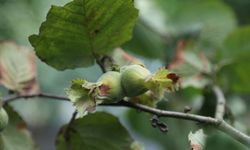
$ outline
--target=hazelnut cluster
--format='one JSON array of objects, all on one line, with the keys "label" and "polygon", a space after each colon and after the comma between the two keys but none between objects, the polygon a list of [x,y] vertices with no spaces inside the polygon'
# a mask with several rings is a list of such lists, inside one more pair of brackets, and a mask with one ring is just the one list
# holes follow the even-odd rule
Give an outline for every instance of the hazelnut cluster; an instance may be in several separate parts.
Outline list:
[{"label": "hazelnut cluster", "polygon": [[78,111],[84,113],[94,111],[97,104],[104,103],[108,103],[117,102],[125,98],[129,101],[137,103],[153,106],[163,97],[164,91],[171,91],[176,89],[179,77],[176,75],[163,68],[159,70],[153,74],[147,69],[144,66],[135,64],[136,65],[129,65],[121,67],[119,71],[109,71],[105,73],[98,79],[96,83],[91,83],[85,80],[81,80],[73,81],[71,88],[67,89],[67,94],[70,99],[74,104],[78,110]]}]

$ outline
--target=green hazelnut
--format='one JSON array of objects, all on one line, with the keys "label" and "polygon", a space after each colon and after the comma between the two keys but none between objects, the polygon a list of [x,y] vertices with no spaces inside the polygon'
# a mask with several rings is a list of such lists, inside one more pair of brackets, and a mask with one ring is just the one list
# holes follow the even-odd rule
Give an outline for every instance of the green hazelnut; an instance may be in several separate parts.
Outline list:
[{"label": "green hazelnut", "polygon": [[122,90],[121,83],[121,74],[118,72],[113,71],[109,71],[109,72],[104,73],[98,80],[97,82],[99,86],[98,87],[98,95],[99,97],[105,99],[103,100],[108,100],[114,102],[118,101],[122,99],[124,95]]},{"label": "green hazelnut", "polygon": [[4,108],[0,108],[0,132],[4,130],[6,127],[8,123],[9,119],[8,115],[5,110]]},{"label": "green hazelnut", "polygon": [[122,68],[121,69],[121,82],[122,86],[125,96],[130,97],[132,97],[140,95],[144,93],[148,90],[146,86],[145,85],[145,81],[151,74],[149,70],[148,70],[144,67],[140,65],[128,65],[130,66],[125,66]]}]

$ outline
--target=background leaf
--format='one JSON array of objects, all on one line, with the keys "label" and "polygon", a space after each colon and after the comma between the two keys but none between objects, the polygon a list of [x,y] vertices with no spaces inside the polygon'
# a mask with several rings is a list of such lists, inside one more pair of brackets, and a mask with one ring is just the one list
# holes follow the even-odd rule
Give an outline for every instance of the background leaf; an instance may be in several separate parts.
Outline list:
[{"label": "background leaf", "polygon": [[246,0],[236,0],[238,1],[232,0],[224,0],[224,2],[225,2],[233,8],[237,16],[238,20],[238,21],[241,25],[248,24],[250,23],[250,19],[248,15],[250,12],[250,8],[249,10],[250,5],[250,1]]},{"label": "background leaf", "polygon": [[165,19],[166,27],[170,34],[181,37],[188,35],[191,36],[197,40],[197,46],[205,50],[211,50],[211,48],[217,47],[221,45],[223,41],[227,34],[231,32],[236,26],[236,19],[234,14],[231,8],[224,3],[218,0],[205,0],[207,1],[195,0],[184,1],[174,0],[155,0],[156,4],[164,11],[165,15]]},{"label": "background leaf", "polygon": [[33,35],[29,38],[31,43],[35,49],[36,53],[41,60],[59,70],[70,69],[81,67],[86,67],[94,64],[94,55],[100,54],[104,54],[119,46],[130,39],[132,35],[132,28],[135,23],[138,13],[137,9],[135,9],[131,0],[127,1],[121,0],[98,1],[88,0],[75,0],[62,7],[56,6],[52,6],[47,16],[47,20],[41,24],[39,35]]},{"label": "background leaf", "polygon": [[19,46],[12,42],[0,42],[0,84],[4,85],[5,87],[9,89],[17,92],[22,95],[26,95],[33,94],[37,93],[39,89],[38,84],[36,80],[36,58],[33,52],[33,51],[26,47]]},{"label": "background leaf", "polygon": [[118,48],[114,50],[111,56],[112,56],[112,59],[114,59],[115,63],[119,65],[120,66],[135,64],[139,64],[144,65],[142,61],[139,59],[133,56],[126,52],[122,49],[120,48]]},{"label": "background leaf", "polygon": [[126,50],[130,51],[138,55],[143,56],[147,58],[153,58],[164,59],[166,46],[165,47],[164,39],[160,36],[154,31],[150,30],[151,27],[141,20],[139,20],[136,24],[133,33],[133,39],[123,45],[122,47]]},{"label": "background leaf", "polygon": [[211,64],[204,53],[202,52],[196,52],[196,53],[189,47],[188,46],[186,41],[185,40],[181,40],[177,43],[177,47],[175,53],[175,57],[173,61],[169,64],[168,68],[172,71],[179,75],[181,78],[181,84],[183,88],[189,87],[189,86],[198,88],[202,88],[207,85],[208,81],[208,80],[201,75],[204,73],[210,74],[211,70]]},{"label": "background leaf", "polygon": [[237,92],[241,92],[245,93],[250,91],[250,86],[248,82],[249,80],[250,66],[249,68],[250,47],[250,26],[246,26],[238,29],[231,33],[226,39],[224,43],[223,53],[222,56],[222,60],[229,61],[228,65],[224,66],[220,72],[220,80],[224,87],[228,90],[232,90]]},{"label": "background leaf", "polygon": [[247,150],[248,148],[223,133],[219,132],[214,132],[214,133],[208,136],[204,150],[228,150],[226,149],[235,150]]},{"label": "background leaf", "polygon": [[[9,123],[7,127],[4,131],[0,133],[0,135],[2,139],[3,147],[1,148],[0,146],[0,150],[31,150],[36,150],[36,147],[32,139],[30,132],[28,131],[24,121],[22,119],[10,106],[6,106],[4,107],[7,112],[9,116]],[[0,142],[1,144],[1,140]]]},{"label": "background leaf", "polygon": [[84,147],[84,150],[92,150],[94,149],[99,150],[103,149],[114,150],[131,150],[131,147],[133,143],[133,139],[130,136],[127,130],[124,128],[116,117],[110,114],[102,112],[96,112],[98,113],[87,115],[86,117],[79,119],[75,120],[71,128],[71,132],[70,130],[69,139],[65,141],[64,134],[66,126],[64,126],[58,136],[57,141],[57,150],[65,150],[68,148],[75,150],[82,150]]}]

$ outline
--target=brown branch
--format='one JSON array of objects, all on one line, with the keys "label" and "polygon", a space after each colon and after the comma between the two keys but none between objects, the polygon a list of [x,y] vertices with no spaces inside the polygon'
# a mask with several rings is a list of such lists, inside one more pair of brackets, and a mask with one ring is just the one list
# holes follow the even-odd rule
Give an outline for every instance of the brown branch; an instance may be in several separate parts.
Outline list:
[{"label": "brown branch", "polygon": [[[156,115],[162,117],[166,117],[180,119],[198,122],[213,126],[217,128],[243,144],[250,148],[250,137],[236,129],[227,123],[225,121],[214,118],[197,115],[193,114],[170,111],[162,110],[150,107],[140,104],[127,102],[123,100],[117,103],[105,103],[98,105],[101,106],[110,106],[127,107],[136,109],[145,112]],[[58,96],[42,93],[41,94],[37,94],[28,96],[16,96],[4,99],[3,103],[4,105],[17,100],[24,98],[26,99],[35,97],[39,97],[53,99],[61,101],[68,101],[70,100],[66,97]]]}]

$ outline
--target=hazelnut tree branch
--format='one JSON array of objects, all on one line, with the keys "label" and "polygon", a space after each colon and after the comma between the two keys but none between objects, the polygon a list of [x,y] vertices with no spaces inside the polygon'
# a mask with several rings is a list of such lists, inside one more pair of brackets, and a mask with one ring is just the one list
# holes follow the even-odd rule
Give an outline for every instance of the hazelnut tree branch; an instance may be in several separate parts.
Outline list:
[{"label": "hazelnut tree branch", "polygon": [[[160,110],[160,109],[149,107],[141,104],[126,102],[128,101],[121,100],[120,102],[116,103],[105,103],[98,105],[101,106],[110,106],[127,107],[136,109],[145,112],[156,115],[160,117],[166,117],[180,119],[192,121],[202,123],[206,125],[210,125],[216,128],[229,135],[233,138],[250,148],[250,137],[233,127],[223,120],[222,120],[215,118],[197,115],[194,114],[184,113],[173,111]],[[28,100],[28,99],[36,97],[52,99],[62,101],[71,101],[66,97],[58,96],[49,94],[41,93],[40,94],[36,94],[27,96],[15,96],[7,98],[4,99],[3,104],[4,105],[17,100],[23,99],[23,98]]]}]

